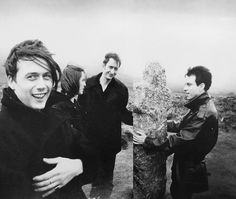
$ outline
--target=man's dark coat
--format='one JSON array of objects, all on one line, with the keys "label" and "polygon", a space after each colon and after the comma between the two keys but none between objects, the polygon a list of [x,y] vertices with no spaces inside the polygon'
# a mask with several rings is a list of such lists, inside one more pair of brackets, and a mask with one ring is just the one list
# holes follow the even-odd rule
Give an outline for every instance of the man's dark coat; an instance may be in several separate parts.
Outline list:
[{"label": "man's dark coat", "polygon": [[101,77],[101,73],[88,79],[86,87],[84,96],[81,100],[82,105],[86,112],[87,118],[87,135],[89,139],[93,141],[96,146],[103,150],[107,151],[107,153],[115,154],[120,151],[121,147],[121,122],[131,125],[133,121],[132,117],[132,113],[127,110],[126,108],[128,100],[128,90],[126,86],[116,78],[113,78],[104,92],[103,93],[102,88],[99,82],[99,78]]},{"label": "man's dark coat", "polygon": [[[66,117],[58,116],[55,111],[51,106],[56,101],[52,97],[48,100],[51,104],[47,103],[47,107],[41,111],[37,111],[22,104],[10,88],[6,88],[3,92],[2,105],[2,109],[0,113],[0,199],[36,199],[41,198],[40,194],[34,192],[32,184],[32,177],[45,173],[56,166],[43,163],[43,158],[67,157],[68,158],[81,158],[83,162],[86,166],[86,150],[79,143],[79,136],[69,125]],[[47,198],[85,198],[84,194],[81,189],[81,181],[80,176],[76,177],[64,187],[58,190]]]}]

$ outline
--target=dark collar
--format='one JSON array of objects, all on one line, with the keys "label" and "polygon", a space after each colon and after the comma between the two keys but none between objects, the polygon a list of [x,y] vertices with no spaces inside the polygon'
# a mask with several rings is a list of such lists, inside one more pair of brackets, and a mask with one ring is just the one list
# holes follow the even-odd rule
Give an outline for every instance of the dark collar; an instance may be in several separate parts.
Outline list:
[{"label": "dark collar", "polygon": [[192,110],[193,109],[197,107],[198,107],[206,102],[206,101],[210,99],[210,97],[208,93],[206,92],[204,92],[204,93],[192,99],[185,104],[185,108],[186,107]]},{"label": "dark collar", "polygon": [[24,105],[18,98],[13,90],[9,87],[3,89],[3,97],[1,101],[3,105],[9,109],[26,112],[38,114],[41,113],[41,114],[47,111],[52,105],[61,101],[65,101],[66,100],[66,96],[58,92],[53,90],[50,95],[47,101],[46,106],[45,108],[39,111],[40,110],[33,109]]},{"label": "dark collar", "polygon": [[[100,81],[99,81],[102,74],[103,73],[99,73],[98,75],[91,77],[89,81],[87,83],[87,88],[96,86],[100,86]],[[116,80],[114,77],[109,84],[110,85],[115,85]]]}]

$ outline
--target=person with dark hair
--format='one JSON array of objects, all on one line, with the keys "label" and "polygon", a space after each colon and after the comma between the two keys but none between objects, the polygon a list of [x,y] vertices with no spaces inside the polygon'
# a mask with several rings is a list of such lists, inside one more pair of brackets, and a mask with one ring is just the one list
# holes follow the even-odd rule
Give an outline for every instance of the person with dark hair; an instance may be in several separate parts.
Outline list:
[{"label": "person with dark hair", "polygon": [[[80,105],[79,100],[80,96],[84,93],[84,89],[86,85],[87,76],[86,75],[85,71],[82,67],[74,65],[67,65],[64,69],[62,73],[60,85],[61,87],[61,94],[60,96],[58,92],[57,94],[57,98],[61,98],[59,102],[55,104],[53,104],[53,108],[59,112],[57,113],[59,117],[61,116],[65,117],[66,116],[70,122],[71,126],[79,131],[79,133],[84,135],[86,130],[86,116],[84,111]],[[93,148],[91,144],[91,149]]]},{"label": "person with dark hair", "polygon": [[186,94],[187,104],[184,106],[189,109],[188,113],[184,116],[180,122],[176,122],[171,120],[167,120],[167,131],[177,133],[168,136],[168,138],[164,143],[160,143],[160,141],[146,136],[143,132],[134,133],[134,144],[143,144],[146,149],[153,149],[165,152],[167,156],[174,153],[174,157],[172,167],[172,182],[170,190],[173,199],[188,199],[192,198],[193,193],[203,192],[208,190],[208,176],[205,161],[205,157],[213,148],[217,142],[218,134],[218,114],[212,99],[207,92],[211,85],[212,80],[212,76],[210,72],[206,67],[198,66],[188,69],[185,79],[184,91]]},{"label": "person with dark hair", "polygon": [[85,71],[81,67],[73,65],[67,65],[63,72],[61,80],[61,92],[68,96],[70,98],[77,98],[78,96],[83,94],[85,86],[86,86],[86,75]]},{"label": "person with dark hair", "polygon": [[84,94],[81,102],[82,106],[86,112],[87,124],[88,128],[86,134],[88,139],[96,146],[98,153],[98,171],[96,179],[92,184],[92,189],[89,196],[93,198],[108,199],[110,197],[113,187],[113,174],[115,163],[116,155],[121,149],[121,122],[131,125],[133,122],[132,113],[126,109],[128,98],[128,89],[122,82],[115,78],[116,75],[121,63],[119,56],[115,53],[107,53],[103,62],[103,72],[88,79]]},{"label": "person with dark hair", "polygon": [[81,137],[77,135],[77,131],[71,127],[67,117],[58,116],[52,105],[57,103],[56,90],[61,75],[61,71],[58,65],[54,60],[51,54],[40,40],[27,40],[15,46],[11,51],[6,61],[5,66],[7,77],[8,87],[3,89],[2,108],[0,115],[0,199],[39,199],[44,197],[61,199],[68,198],[78,198],[82,199],[86,197],[81,188],[83,183],[84,175],[87,171],[88,160],[86,152],[86,147]]}]

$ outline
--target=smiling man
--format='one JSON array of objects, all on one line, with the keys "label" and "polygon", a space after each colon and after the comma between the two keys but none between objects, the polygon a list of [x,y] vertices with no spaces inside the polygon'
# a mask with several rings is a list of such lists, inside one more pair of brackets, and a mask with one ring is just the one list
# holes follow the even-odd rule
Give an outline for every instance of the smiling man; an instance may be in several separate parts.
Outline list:
[{"label": "smiling man", "polygon": [[[3,90],[2,107],[0,114],[0,199],[39,199],[44,197],[61,199],[68,198],[77,198],[81,199],[86,198],[81,188],[81,175],[86,169],[83,167],[86,163],[85,159],[86,153],[76,139],[76,144],[73,143],[75,139],[75,132],[67,122],[67,118],[62,116],[58,118],[53,110],[52,106],[56,101],[55,95],[58,82],[60,78],[61,72],[59,67],[41,41],[35,40],[27,40],[15,46],[10,53],[6,61],[5,66],[8,83],[8,87]],[[76,151],[71,150],[74,146]]]},{"label": "smiling man", "polygon": [[160,151],[164,151],[167,155],[174,153],[174,156],[172,168],[172,175],[171,194],[173,199],[190,199],[193,193],[202,192],[208,190],[208,184],[206,166],[204,161],[205,157],[212,149],[216,143],[218,135],[218,115],[213,101],[207,92],[211,85],[212,81],[212,76],[210,72],[206,67],[198,66],[188,69],[185,79],[184,91],[188,101],[185,106],[189,109],[188,113],[184,116],[180,122],[171,121],[167,121],[167,131],[177,133],[169,136],[166,142],[162,143],[158,140],[148,137],[142,132],[134,133],[134,144],[143,144],[148,149],[155,149]]},{"label": "smiling man", "polygon": [[[38,109],[39,110],[44,108],[46,104],[48,98],[51,92],[52,88],[52,79],[51,74],[46,62],[42,59],[39,58],[32,61],[26,60],[19,60],[17,64],[18,68],[17,75],[14,77],[8,76],[8,83],[9,87],[13,90],[20,101],[25,105],[34,109]],[[41,64],[42,66],[39,65]]]},{"label": "smiling man", "polygon": [[102,199],[108,199],[111,194],[113,186],[113,174],[115,163],[116,155],[121,149],[121,122],[132,125],[133,120],[132,115],[126,108],[128,100],[128,89],[122,82],[115,78],[116,75],[120,67],[121,63],[119,56],[115,53],[107,53],[103,62],[103,71],[99,74],[88,79],[83,100],[82,99],[82,104],[87,113],[88,128],[87,133],[88,139],[93,142],[97,149],[99,156],[98,174],[96,179],[93,183],[92,190],[89,196]]}]

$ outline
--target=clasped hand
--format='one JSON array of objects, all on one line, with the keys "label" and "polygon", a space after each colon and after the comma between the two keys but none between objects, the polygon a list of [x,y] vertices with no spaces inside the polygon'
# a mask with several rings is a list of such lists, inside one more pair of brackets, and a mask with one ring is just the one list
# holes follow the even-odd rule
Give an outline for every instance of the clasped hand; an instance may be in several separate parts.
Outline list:
[{"label": "clasped hand", "polygon": [[33,178],[34,184],[33,182],[34,190],[37,192],[43,192],[42,198],[43,197],[45,197],[51,194],[57,190],[55,189],[58,189],[64,186],[74,178],[83,172],[83,168],[82,161],[79,159],[72,159],[60,157],[55,157],[57,158],[44,158],[43,161],[48,164],[53,164],[57,165],[51,170],[41,175],[37,176]]},{"label": "clasped hand", "polygon": [[134,131],[133,134],[133,143],[136,144],[143,144],[144,143],[147,136],[146,135],[144,131],[142,130],[137,130],[139,131]]},{"label": "clasped hand", "polygon": [[[133,143],[135,144],[140,144],[138,145],[143,144],[144,144],[145,140],[147,136],[143,130],[136,130],[138,131],[134,131],[133,134]],[[156,130],[159,131],[164,127],[164,124],[160,124],[162,125]]]}]

